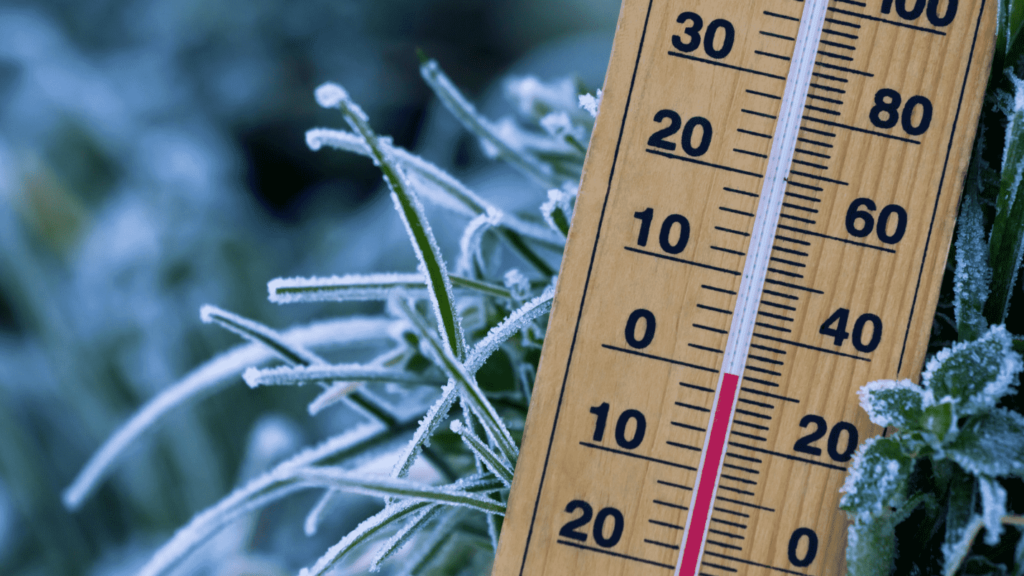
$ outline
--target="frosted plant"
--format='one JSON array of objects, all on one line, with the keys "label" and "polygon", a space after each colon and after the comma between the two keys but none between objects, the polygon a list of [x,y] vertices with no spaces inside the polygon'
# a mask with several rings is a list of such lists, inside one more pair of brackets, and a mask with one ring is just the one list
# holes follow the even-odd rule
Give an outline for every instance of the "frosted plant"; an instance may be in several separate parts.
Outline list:
[{"label": "frosted plant", "polygon": [[[556,279],[554,275],[572,216],[576,187],[594,116],[578,108],[576,83],[569,80],[547,84],[531,77],[511,80],[506,87],[518,115],[495,122],[481,116],[432,60],[422,63],[422,75],[448,109],[474,134],[487,154],[503,160],[550,192],[546,203],[531,215],[506,214],[441,169],[373,132],[369,118],[340,85],[328,83],[315,90],[319,105],[335,110],[350,130],[314,128],[305,135],[312,151],[327,147],[367,156],[379,167],[418,261],[417,271],[270,280],[269,300],[279,304],[379,300],[387,305],[381,316],[334,319],[281,332],[208,304],[200,312],[201,320],[221,326],[250,342],[210,361],[153,399],[107,441],[64,493],[65,505],[75,509],[93,493],[132,442],[178,406],[243,379],[248,386],[317,386],[322,391],[307,407],[312,417],[342,402],[362,418],[342,433],[295,454],[250,479],[218,503],[197,515],[154,554],[139,574],[154,576],[184,565],[203,565],[203,544],[234,523],[250,521],[265,506],[304,489],[323,493],[302,524],[310,536],[335,509],[340,492],[382,497],[385,506],[309,564],[302,575],[375,571],[391,558],[403,559],[392,566],[404,574],[436,573],[464,563],[467,545],[485,564],[492,559],[519,449],[519,443]],[[463,220],[464,231],[451,270],[425,215],[425,201]],[[362,362],[331,362],[332,350],[352,345],[370,346],[378,352]],[[211,553],[205,563],[223,561]]]}]

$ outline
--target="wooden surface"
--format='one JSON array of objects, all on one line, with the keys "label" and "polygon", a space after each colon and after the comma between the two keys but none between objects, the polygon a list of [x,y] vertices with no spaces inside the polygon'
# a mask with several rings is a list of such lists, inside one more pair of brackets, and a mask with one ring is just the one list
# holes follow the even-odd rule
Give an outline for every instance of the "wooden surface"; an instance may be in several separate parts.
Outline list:
[{"label": "wooden surface", "polygon": [[[804,3],[796,0],[624,0],[600,112],[591,143],[494,570],[495,576],[673,574],[714,394],[726,342],[769,149]],[[882,1],[832,1],[821,39],[812,85],[800,136],[794,162],[767,278],[732,431],[701,572],[707,574],[842,574],[847,519],[837,508],[848,459],[851,427],[861,442],[879,433],[857,403],[856,389],[875,378],[918,378],[925,352],[994,44],[995,0],[960,0],[951,24],[939,27],[929,22],[929,8],[912,20],[914,0],[896,0],[885,15]],[[652,134],[670,125],[671,118],[653,119],[660,110],[675,111],[683,122],[702,116],[714,128],[706,153],[689,155],[678,132],[665,138],[676,150],[649,145]],[[925,96],[932,106],[931,124],[919,135],[925,105],[917,98],[908,127],[880,128],[871,121],[878,93],[887,88],[901,94],[900,115],[912,96]],[[906,230],[898,240],[899,209],[889,209],[885,232],[855,236],[846,225],[852,202],[864,198],[858,206],[878,221],[891,204],[906,212]],[[850,311],[841,346],[820,329],[841,308]],[[701,43],[690,52],[681,51],[672,38],[687,47],[693,20],[677,21],[687,11],[702,17]],[[661,243],[661,225],[670,214],[684,217],[690,236],[680,252],[678,217]],[[703,40],[708,29],[716,29],[710,51],[722,55],[727,25],[731,23],[735,38],[729,54],[714,59]],[[879,344],[871,350],[872,319],[862,320],[858,350],[856,321],[872,313],[883,325]],[[800,439],[814,432],[823,418],[825,435],[796,451]],[[641,246],[643,211],[653,209],[645,246]],[[690,151],[700,152],[701,127],[692,130]],[[808,530],[818,539],[812,562],[805,566],[810,538]],[[575,529],[564,525],[584,515],[587,506],[593,517]],[[656,318],[652,339],[645,343],[648,314]],[[942,18],[951,0],[940,0],[932,16]],[[603,435],[596,430],[604,403],[608,403]],[[636,412],[642,414],[646,429],[638,442]],[[889,113],[875,111],[883,125]],[[625,333],[632,313],[634,333]]]}]

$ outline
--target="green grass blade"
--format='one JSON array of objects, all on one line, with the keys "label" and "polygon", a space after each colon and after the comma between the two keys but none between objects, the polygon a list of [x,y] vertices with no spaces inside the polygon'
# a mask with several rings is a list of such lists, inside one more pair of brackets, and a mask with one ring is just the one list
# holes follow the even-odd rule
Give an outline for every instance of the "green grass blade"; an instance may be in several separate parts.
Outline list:
[{"label": "green grass blade", "polygon": [[420,384],[443,384],[439,379],[431,380],[430,376],[406,371],[358,364],[322,365],[293,367],[289,366],[262,369],[248,368],[243,374],[243,378],[250,387],[274,385],[303,385],[309,383],[324,383],[336,381],[348,381],[394,383],[411,385]]},{"label": "green grass blade", "polygon": [[385,498],[409,499],[447,505],[464,507],[487,513],[504,515],[505,505],[487,497],[450,486],[435,487],[388,477],[373,477],[336,468],[317,468],[299,469],[295,474],[299,481],[307,485],[330,487],[344,491]]},{"label": "green grass blade", "polygon": [[424,213],[423,207],[408,184],[399,164],[380,144],[377,136],[370,127],[367,116],[350,98],[342,87],[329,83],[320,86],[316,92],[317,101],[322,107],[338,109],[354,131],[362,137],[370,149],[374,161],[381,170],[392,194],[392,198],[410,237],[415,251],[428,282],[431,299],[441,330],[442,337],[456,357],[463,358],[466,352],[464,336],[453,298],[452,289],[445,263]]},{"label": "green grass blade", "polygon": [[[1004,322],[1009,309],[1009,303],[1016,279],[1024,249],[1024,199],[1018,195],[1024,170],[1024,109],[1013,110],[1007,129],[999,191],[996,201],[996,212],[989,243],[990,261],[992,268],[992,291],[985,308],[985,314],[991,324],[1000,324]],[[1013,78],[1019,98],[1024,98],[1024,84]]]},{"label": "green grass blade", "polygon": [[466,129],[497,150],[498,156],[528,176],[545,186],[551,188],[558,188],[565,182],[556,176],[550,166],[545,164],[529,152],[514,147],[498,134],[494,126],[479,114],[442,71],[435,60],[426,60],[420,67],[421,75],[444,105],[463,125]]},{"label": "green grass blade", "polygon": [[211,305],[204,305],[200,311],[202,321],[206,323],[216,323],[252,342],[264,345],[284,360],[290,364],[299,365],[319,364],[324,362],[317,355],[296,344],[287,342],[279,333],[264,325],[223,310]]},{"label": "green grass blade", "polygon": [[511,464],[496,454],[477,436],[466,426],[457,420],[452,422],[451,427],[452,431],[460,435],[463,440],[470,449],[485,466],[496,476],[504,481],[510,488],[513,475],[513,469]]}]

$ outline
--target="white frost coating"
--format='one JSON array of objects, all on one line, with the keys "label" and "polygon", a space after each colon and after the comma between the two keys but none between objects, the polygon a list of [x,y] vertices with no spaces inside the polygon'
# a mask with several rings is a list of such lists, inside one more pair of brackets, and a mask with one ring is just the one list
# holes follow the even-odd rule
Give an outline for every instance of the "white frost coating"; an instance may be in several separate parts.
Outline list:
[{"label": "white frost coating", "polygon": [[139,572],[137,576],[157,576],[164,573],[214,534],[236,518],[311,485],[297,482],[296,472],[338,453],[345,451],[386,431],[381,424],[363,424],[329,440],[316,447],[304,450],[267,473],[239,488],[210,508],[198,514],[185,526],[179,529],[171,539],[162,546]]},{"label": "white frost coating", "polygon": [[475,263],[480,263],[479,253],[483,234],[491,228],[500,224],[503,214],[497,208],[489,207],[487,211],[474,217],[465,228],[460,240],[460,252],[456,267],[456,273],[472,277]]},{"label": "white frost coating", "polygon": [[988,261],[989,247],[985,239],[982,210],[974,194],[970,193],[965,195],[959,218],[959,231],[956,242],[956,266],[954,276],[954,310],[957,326],[966,325],[976,334],[982,333],[988,327],[983,312],[984,305],[989,296],[992,271]]},{"label": "white frost coating", "polygon": [[557,276],[541,295],[531,300],[513,312],[500,323],[490,329],[488,333],[474,346],[465,363],[466,370],[472,374],[476,373],[499,346],[541,316],[549,311],[554,296]]},{"label": "white frost coating", "polygon": [[409,273],[374,273],[372,274],[354,274],[341,276],[277,278],[268,283],[269,300],[274,303],[281,304],[308,302],[335,301],[383,300],[400,291],[423,290],[427,287],[423,274]]},{"label": "white frost coating", "polygon": [[578,96],[578,104],[580,108],[582,108],[591,114],[595,118],[597,117],[602,99],[603,99],[603,93],[601,89],[597,89],[596,96],[589,94],[585,94]]},{"label": "white frost coating", "polygon": [[[861,406],[867,413],[871,421],[879,426],[900,426],[905,423],[901,415],[911,408],[921,409],[923,403],[922,396],[922,388],[905,379],[900,381],[886,380],[873,381],[860,388],[857,393],[859,397]],[[915,407],[899,403],[908,401],[917,403]]]},{"label": "white frost coating", "polygon": [[878,443],[889,441],[881,437],[875,437],[868,440],[857,449],[843,485],[840,490],[843,495],[840,503],[841,507],[855,510],[856,514],[867,514],[876,518],[887,512],[888,508],[898,506],[902,497],[902,491],[898,488],[905,480],[907,472],[899,461],[887,457],[872,448]]},{"label": "white frost coating", "polygon": [[325,513],[332,503],[335,497],[339,492],[334,489],[327,489],[307,515],[304,524],[304,534],[309,537],[314,536],[317,532],[320,524]]},{"label": "white frost coating", "polygon": [[338,365],[284,366],[264,369],[248,368],[243,374],[243,379],[252,388],[270,385],[303,385],[307,383],[321,383],[335,381],[389,382],[405,384],[421,384],[430,383],[429,377],[420,374],[362,364],[339,364]]},{"label": "white frost coating", "polygon": [[508,270],[503,277],[503,282],[506,288],[510,290],[513,300],[520,302],[524,301],[528,297],[531,288],[529,279],[517,269],[513,268]]},{"label": "white frost coating", "polygon": [[[277,357],[263,345],[249,344],[236,347],[204,363],[149,401],[107,439],[92,456],[62,495],[63,505],[73,510],[78,508],[109,472],[111,467],[124,452],[127,447],[168,413],[188,400],[217,391],[231,383],[230,379],[249,366],[265,363]],[[352,342],[387,338],[387,331],[394,319],[353,318],[328,321],[291,329],[282,334],[285,340],[299,346],[314,347],[330,344],[347,344]]]},{"label": "white frost coating", "polygon": [[506,487],[510,487],[513,474],[513,467],[506,459],[496,454],[474,433],[470,427],[465,425],[460,420],[455,420],[450,424],[450,429],[461,437],[464,443],[473,453],[477,457],[478,467],[481,463],[504,483]]},{"label": "white frost coating", "polygon": [[941,548],[943,554],[944,576],[955,576],[968,554],[977,535],[985,524],[983,518],[979,516],[974,516],[953,542],[945,541]]},{"label": "white frost coating", "polygon": [[1002,521],[1003,517],[1007,515],[1006,503],[1007,497],[1007,490],[995,480],[987,477],[979,477],[979,484],[982,507],[982,517],[986,528],[985,543],[990,546],[998,544],[1004,528]]}]

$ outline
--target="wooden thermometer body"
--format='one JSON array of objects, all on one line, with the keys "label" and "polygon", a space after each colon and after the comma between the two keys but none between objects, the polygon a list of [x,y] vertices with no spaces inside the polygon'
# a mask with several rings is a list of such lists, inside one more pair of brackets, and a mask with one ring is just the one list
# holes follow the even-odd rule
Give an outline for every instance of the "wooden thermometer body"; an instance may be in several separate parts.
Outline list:
[{"label": "wooden thermometer body", "polygon": [[997,0],[624,0],[603,97],[590,146],[493,574],[497,576],[807,574],[842,574],[847,520],[838,509],[839,491],[857,444],[881,432],[858,405],[857,388],[874,379],[917,378],[924,356],[991,59]]}]

